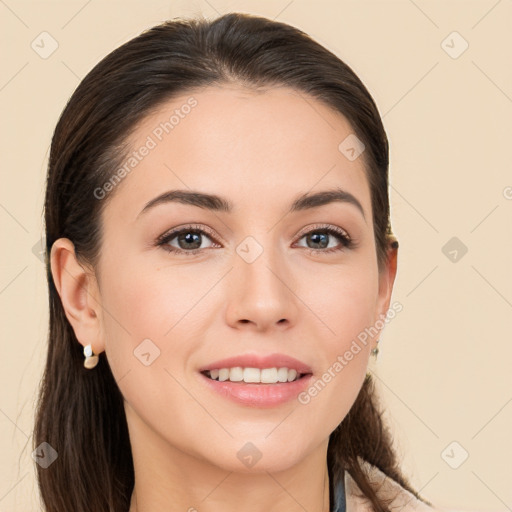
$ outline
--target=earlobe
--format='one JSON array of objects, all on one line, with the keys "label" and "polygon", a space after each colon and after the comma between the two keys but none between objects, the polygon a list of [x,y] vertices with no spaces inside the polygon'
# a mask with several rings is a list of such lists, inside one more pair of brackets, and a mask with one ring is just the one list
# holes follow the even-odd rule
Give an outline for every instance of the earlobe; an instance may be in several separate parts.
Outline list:
[{"label": "earlobe", "polygon": [[90,344],[95,354],[101,353],[104,349],[104,342],[101,335],[101,317],[100,313],[101,307],[99,294],[94,275],[83,267],[77,259],[73,243],[68,238],[60,238],[54,242],[51,251],[50,259],[52,276],[66,316],[72,327],[78,340],[84,347]]}]

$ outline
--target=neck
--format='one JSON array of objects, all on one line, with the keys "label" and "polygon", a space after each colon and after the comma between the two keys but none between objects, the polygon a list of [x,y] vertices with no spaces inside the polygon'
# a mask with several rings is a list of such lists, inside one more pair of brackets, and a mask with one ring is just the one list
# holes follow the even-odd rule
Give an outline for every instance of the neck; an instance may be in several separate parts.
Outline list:
[{"label": "neck", "polygon": [[[251,512],[274,511],[285,506],[287,511],[300,512],[307,510],[313,512],[330,512],[328,478],[325,474],[325,484],[320,492],[308,499],[300,493],[299,499],[287,489],[279,483],[277,479],[273,481],[274,485],[271,494],[265,494],[268,485],[258,485],[253,482],[248,486],[242,488],[236,484],[239,480],[233,478],[229,486],[227,481],[230,475],[227,475],[217,486],[210,489],[210,494],[206,493],[202,498],[197,497],[198,489],[204,488],[203,482],[194,482],[195,497],[186,499],[184,490],[172,496],[161,492],[150,493],[136,483],[131,499],[129,512],[165,511],[170,512],[178,511],[197,512],[229,512],[242,509]],[[184,509],[184,503],[189,503]]]}]

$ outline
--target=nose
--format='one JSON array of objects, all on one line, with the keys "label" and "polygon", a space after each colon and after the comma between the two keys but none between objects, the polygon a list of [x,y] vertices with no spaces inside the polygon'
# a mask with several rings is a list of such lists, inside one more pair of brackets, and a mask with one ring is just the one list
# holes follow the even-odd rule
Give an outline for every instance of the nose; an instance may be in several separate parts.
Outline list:
[{"label": "nose", "polygon": [[299,301],[294,292],[296,286],[293,277],[282,256],[277,253],[277,249],[266,248],[252,263],[236,253],[234,260],[234,268],[229,274],[229,280],[227,284],[227,294],[226,321],[231,327],[249,329],[260,332],[276,329],[284,330],[289,328],[296,323],[299,311]]}]

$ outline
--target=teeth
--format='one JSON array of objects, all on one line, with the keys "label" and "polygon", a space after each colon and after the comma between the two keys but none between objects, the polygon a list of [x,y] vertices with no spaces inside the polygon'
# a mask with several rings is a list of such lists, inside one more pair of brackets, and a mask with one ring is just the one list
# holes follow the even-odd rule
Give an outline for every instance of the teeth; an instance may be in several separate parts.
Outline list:
[{"label": "teeth", "polygon": [[279,368],[264,368],[266,369],[250,368],[235,367],[231,368],[224,368],[211,370],[205,373],[214,380],[224,381],[254,383],[262,383],[269,384],[291,382],[300,378],[303,374],[298,374],[295,369],[289,369],[285,367]]}]

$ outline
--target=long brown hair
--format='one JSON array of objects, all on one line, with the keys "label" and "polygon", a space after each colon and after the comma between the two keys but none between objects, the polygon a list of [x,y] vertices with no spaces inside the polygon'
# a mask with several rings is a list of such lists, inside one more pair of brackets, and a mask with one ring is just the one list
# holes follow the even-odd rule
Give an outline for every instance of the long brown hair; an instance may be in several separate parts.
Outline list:
[{"label": "long brown hair", "polygon": [[[110,178],[124,159],[127,137],[152,110],[177,95],[197,88],[234,83],[255,89],[276,86],[287,86],[315,98],[346,117],[356,135],[365,145],[364,162],[371,193],[373,220],[379,270],[383,269],[392,240],[388,192],[388,141],[376,106],[368,91],[352,70],[336,56],[298,29],[286,24],[247,14],[230,13],[211,21],[203,19],[174,19],[147,30],[110,53],[88,73],[69,100],[57,124],[51,144],[44,211],[46,238],[46,268],[49,290],[49,333],[47,358],[37,406],[34,434],[34,448],[47,441],[58,453],[57,459],[47,468],[37,466],[39,488],[47,512],[128,512],[134,484],[133,462],[122,396],[103,353],[94,371],[84,370],[82,348],[67,320],[51,274],[49,256],[53,243],[61,236],[73,242],[78,259],[94,268],[98,262],[102,242],[101,213],[109,198],[98,201],[95,191]],[[420,498],[401,473],[388,428],[384,425],[371,376],[367,376],[352,409],[330,436],[327,459],[330,482],[330,502],[334,497],[333,490],[343,476],[343,471],[348,471],[378,512],[388,511],[387,504],[377,497],[360,465],[359,457],[371,463]]]}]

